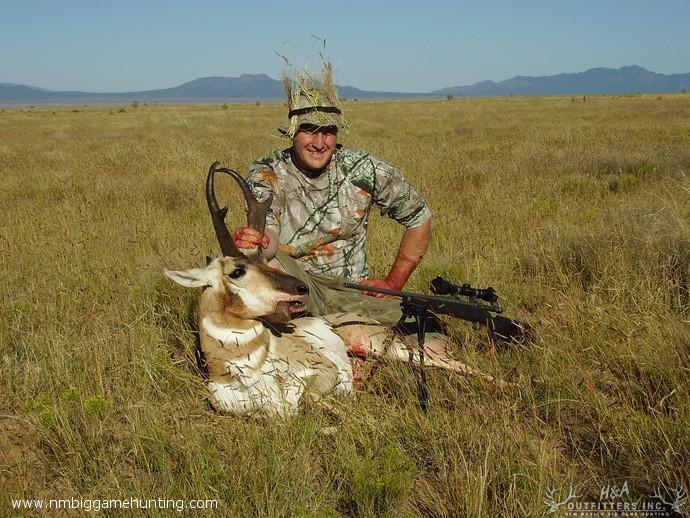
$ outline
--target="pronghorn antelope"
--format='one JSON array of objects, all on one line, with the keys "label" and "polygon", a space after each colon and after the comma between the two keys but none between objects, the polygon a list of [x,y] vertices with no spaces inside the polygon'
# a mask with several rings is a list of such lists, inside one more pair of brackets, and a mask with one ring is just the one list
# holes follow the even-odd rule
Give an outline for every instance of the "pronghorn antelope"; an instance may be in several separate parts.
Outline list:
[{"label": "pronghorn antelope", "polygon": [[[198,304],[198,324],[201,354],[208,368],[208,386],[213,407],[218,411],[239,414],[263,415],[268,417],[289,415],[295,413],[303,396],[318,397],[325,395],[350,396],[353,390],[353,372],[346,345],[354,352],[388,356],[407,361],[409,356],[408,346],[374,321],[358,315],[342,314],[323,317],[290,317],[303,311],[309,288],[299,280],[266,265],[260,254],[249,257],[241,253],[235,245],[224,221],[228,207],[220,209],[214,193],[214,176],[217,171],[232,175],[243,190],[248,210],[248,225],[262,232],[270,200],[260,204],[255,200],[243,178],[231,169],[218,168],[215,162],[209,170],[206,183],[206,195],[215,230],[223,255],[210,262],[205,268],[195,268],[184,271],[164,270],[167,276],[183,286],[204,288]],[[466,375],[482,375],[461,363],[432,353],[427,360],[427,365],[444,368]],[[277,332],[264,318],[274,322],[289,323],[290,333]],[[353,321],[361,321],[352,325],[336,325]]]}]

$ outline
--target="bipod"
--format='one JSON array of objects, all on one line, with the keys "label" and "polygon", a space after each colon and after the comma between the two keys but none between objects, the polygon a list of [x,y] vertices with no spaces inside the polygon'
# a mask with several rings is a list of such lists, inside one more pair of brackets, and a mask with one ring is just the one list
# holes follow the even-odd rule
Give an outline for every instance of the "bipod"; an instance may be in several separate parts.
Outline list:
[{"label": "bipod", "polygon": [[419,403],[420,408],[426,413],[428,409],[428,387],[424,362],[425,354],[424,349],[426,325],[429,314],[428,305],[424,304],[416,303],[409,298],[404,297],[401,302],[401,307],[402,315],[395,327],[401,333],[408,318],[414,318],[417,334],[419,362],[418,368],[415,368],[414,361],[414,350],[409,348],[409,361],[410,367],[415,376]]}]

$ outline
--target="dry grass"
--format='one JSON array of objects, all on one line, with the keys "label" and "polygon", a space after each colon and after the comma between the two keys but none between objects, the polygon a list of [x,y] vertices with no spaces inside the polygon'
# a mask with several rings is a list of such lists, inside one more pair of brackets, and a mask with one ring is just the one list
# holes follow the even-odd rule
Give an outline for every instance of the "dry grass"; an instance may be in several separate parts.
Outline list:
[{"label": "dry grass", "polygon": [[[537,344],[525,349],[496,349],[468,326],[454,324],[457,358],[518,385],[500,392],[478,381],[431,375],[431,408],[427,416],[416,408],[413,376],[402,366],[384,366],[357,400],[350,403],[334,437],[318,433],[332,418],[310,407],[288,424],[266,425],[210,412],[194,357],[195,336],[189,318],[196,296],[162,278],[162,267],[186,267],[217,251],[202,195],[203,176],[212,160],[240,169],[284,142],[271,137],[286,108],[280,104],[206,106],[0,110],[0,458],[1,510],[10,510],[9,498],[214,498],[220,501],[219,515],[266,516],[500,516],[545,515],[545,487],[576,487],[578,494],[597,498],[602,484],[627,481],[633,495],[647,495],[658,485],[690,487],[690,358],[688,284],[690,260],[690,95],[655,97],[528,98],[344,103],[353,129],[340,140],[397,164],[428,199],[437,218],[432,249],[408,287],[423,289],[435,274],[500,289],[509,314],[537,323]],[[376,217],[370,234],[371,258],[375,271],[384,273],[395,252],[396,225]],[[239,218],[239,196],[228,183],[223,199],[236,199],[235,218]]]}]

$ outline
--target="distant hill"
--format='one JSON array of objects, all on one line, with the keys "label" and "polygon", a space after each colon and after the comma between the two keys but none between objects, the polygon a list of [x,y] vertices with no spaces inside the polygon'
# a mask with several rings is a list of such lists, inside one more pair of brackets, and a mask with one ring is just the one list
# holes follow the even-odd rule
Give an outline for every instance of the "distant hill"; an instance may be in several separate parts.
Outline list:
[{"label": "distant hill", "polygon": [[[243,74],[238,77],[211,77],[199,78],[171,88],[141,91],[96,93],[79,91],[53,91],[29,86],[10,83],[0,83],[0,103],[11,103],[30,102],[75,104],[80,103],[100,103],[141,101],[162,102],[193,102],[198,101],[281,100],[285,96],[282,82],[274,79],[265,74]],[[343,86],[338,89],[343,98],[379,99],[384,98],[401,98],[427,95],[418,93],[382,92],[365,91],[349,86]]]},{"label": "distant hill", "polygon": [[[265,74],[243,74],[238,78],[224,77],[215,77],[199,78],[170,89],[145,91],[132,93],[140,99],[173,98],[204,99],[237,99],[252,100],[256,99],[277,100],[284,100],[285,94],[282,82],[271,78]],[[423,94],[364,91],[350,86],[339,86],[339,94],[345,98],[382,98],[419,96]]]},{"label": "distant hill", "polygon": [[665,75],[652,72],[641,67],[632,65],[617,69],[605,68],[593,68],[581,73],[566,73],[550,76],[535,77],[525,76],[517,76],[502,82],[484,81],[467,86],[450,87],[433,91],[430,95],[443,96],[449,95],[460,96],[491,96],[520,95],[550,95],[654,93],[680,92],[684,89],[690,90],[690,73]]},{"label": "distant hill", "polygon": [[281,99],[284,95],[284,90],[281,82],[273,79],[264,74],[243,74],[238,77],[208,77],[195,79],[173,88],[135,92],[130,93],[140,99],[158,99],[178,98],[201,99]]},{"label": "distant hill", "polygon": [[[351,99],[385,99],[419,97],[468,96],[605,94],[678,92],[684,89],[690,90],[690,74],[658,74],[637,66],[629,66],[617,69],[595,68],[583,72],[539,77],[519,76],[500,82],[484,81],[471,85],[444,88],[427,93],[401,92],[382,92],[362,90],[351,86],[339,86],[340,97]],[[110,103],[138,101],[165,102],[229,101],[252,100],[283,100],[284,94],[282,83],[264,74],[243,74],[238,77],[213,77],[199,78],[171,88],[144,91],[99,93],[76,91],[55,91],[11,83],[0,83],[0,104],[40,103],[74,104],[85,103]]]}]

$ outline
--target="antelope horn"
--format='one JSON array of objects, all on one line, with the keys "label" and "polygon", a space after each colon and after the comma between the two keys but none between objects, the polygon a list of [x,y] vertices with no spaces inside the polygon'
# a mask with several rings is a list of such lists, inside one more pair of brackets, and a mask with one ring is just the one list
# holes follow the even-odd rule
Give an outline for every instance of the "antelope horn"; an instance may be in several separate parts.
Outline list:
[{"label": "antelope horn", "polygon": [[220,163],[216,161],[211,166],[208,173],[206,185],[206,196],[214,227],[223,255],[234,257],[243,255],[235,245],[225,223],[225,217],[227,213],[228,207],[220,208],[215,195],[214,182],[214,176],[216,172],[222,172],[228,174],[234,178],[242,190],[247,207],[247,225],[262,234],[264,233],[266,216],[272,200],[272,195],[263,202],[258,202],[254,197],[245,179],[238,173],[232,169],[216,167]]}]

